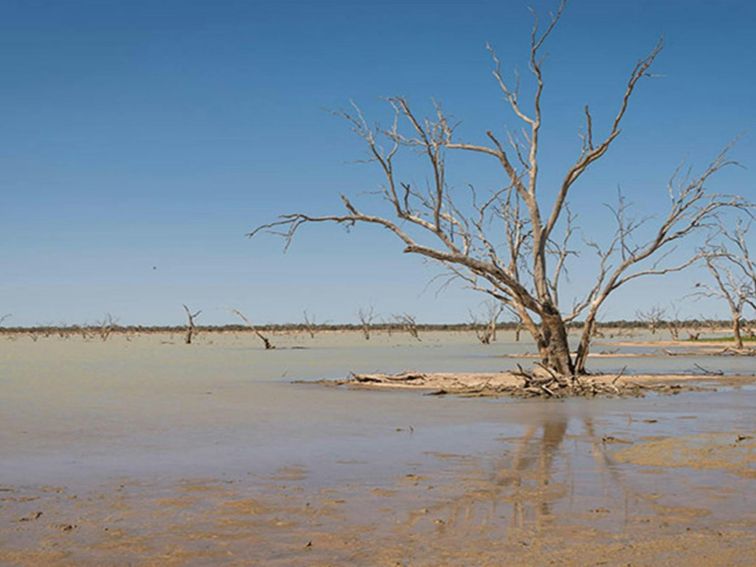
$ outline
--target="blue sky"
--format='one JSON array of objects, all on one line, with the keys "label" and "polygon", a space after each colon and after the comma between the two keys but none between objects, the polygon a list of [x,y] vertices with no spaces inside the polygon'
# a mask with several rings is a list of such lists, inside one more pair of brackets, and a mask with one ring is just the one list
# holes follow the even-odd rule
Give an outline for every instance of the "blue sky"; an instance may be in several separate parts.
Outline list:
[{"label": "blue sky", "polygon": [[[38,1],[0,1],[0,311],[14,314],[6,324],[93,322],[108,311],[125,323],[180,323],[183,302],[203,311],[203,323],[230,322],[229,307],[240,308],[258,322],[298,321],[304,309],[330,321],[352,321],[359,305],[372,304],[383,316],[409,310],[428,322],[464,320],[481,298],[455,287],[439,295],[426,283],[438,270],[414,257],[406,257],[390,235],[366,227],[347,235],[340,227],[310,226],[284,255],[280,241],[268,236],[248,241],[243,234],[253,227],[292,209],[322,214],[339,208],[338,193],[356,194],[376,188],[378,179],[370,166],[353,163],[365,154],[347,126],[329,113],[355,99],[371,119],[387,118],[381,97],[402,94],[424,109],[433,97],[461,121],[464,139],[481,142],[485,129],[517,124],[497,93],[484,43],[494,44],[506,69],[525,69],[530,18],[526,1],[468,2]],[[642,83],[632,104],[621,137],[604,160],[574,188],[573,206],[596,238],[609,226],[602,203],[613,200],[618,184],[644,213],[660,213],[667,177],[682,159],[700,167],[736,134],[746,133],[732,155],[747,167],[725,172],[712,183],[716,190],[754,195],[756,68],[756,4],[748,1],[573,1],[547,47],[542,158],[544,196],[548,193],[578,152],[583,104],[590,103],[599,131],[614,111],[631,66],[664,34],[667,44],[654,69],[662,76]],[[694,271],[668,279],[639,283],[622,291],[608,303],[604,318],[632,317],[636,309],[670,302],[688,293],[700,274]],[[495,182],[494,173],[460,164],[454,179]],[[723,304],[688,302],[684,314],[726,314]],[[575,264],[571,286],[577,290],[589,280],[586,265]],[[555,5],[551,2],[535,2],[542,15]]]}]

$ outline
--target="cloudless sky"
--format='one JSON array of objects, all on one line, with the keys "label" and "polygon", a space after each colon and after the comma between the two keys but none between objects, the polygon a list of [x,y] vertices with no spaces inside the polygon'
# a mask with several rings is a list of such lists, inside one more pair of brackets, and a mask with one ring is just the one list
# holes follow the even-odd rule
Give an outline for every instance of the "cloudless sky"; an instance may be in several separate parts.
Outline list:
[{"label": "cloudless sky", "polygon": [[[384,316],[409,310],[427,322],[461,321],[482,299],[456,286],[439,294],[427,282],[440,270],[402,253],[400,244],[384,231],[364,226],[347,235],[340,226],[307,226],[286,254],[275,237],[244,238],[251,228],[292,210],[321,213],[339,210],[338,193],[348,193],[369,208],[370,197],[359,194],[376,189],[380,180],[372,166],[354,163],[366,154],[345,123],[329,112],[357,101],[372,121],[388,118],[381,97],[402,94],[425,110],[433,97],[462,122],[459,132],[466,141],[484,141],[484,130],[518,126],[496,89],[484,43],[495,45],[506,71],[519,67],[527,93],[527,43],[531,21],[526,1],[340,2],[0,0],[0,313],[13,313],[8,325],[91,322],[110,312],[123,323],[178,324],[183,320],[182,302],[203,311],[202,323],[232,322],[231,306],[262,322],[299,321],[304,308],[322,320],[353,322],[358,306],[371,304]],[[575,186],[572,201],[589,235],[599,239],[610,226],[603,203],[614,200],[619,185],[642,213],[661,214],[668,176],[683,159],[700,168],[737,134],[746,133],[732,154],[746,167],[727,171],[712,181],[712,189],[752,196],[756,179],[756,39],[756,3],[749,1],[659,0],[573,0],[546,48],[542,192],[546,198],[578,153],[583,104],[591,104],[597,135],[605,133],[633,64],[664,34],[666,46],[653,70],[661,76],[640,83],[620,138],[603,161]],[[703,274],[695,270],[669,278],[632,284],[609,302],[603,318],[632,317],[637,309],[680,299]],[[498,173],[472,162],[451,163],[454,182],[501,183]],[[724,304],[687,301],[682,314],[726,315]],[[590,280],[589,263],[575,263],[567,290],[582,289]],[[534,8],[544,16],[556,3],[537,1]]]}]

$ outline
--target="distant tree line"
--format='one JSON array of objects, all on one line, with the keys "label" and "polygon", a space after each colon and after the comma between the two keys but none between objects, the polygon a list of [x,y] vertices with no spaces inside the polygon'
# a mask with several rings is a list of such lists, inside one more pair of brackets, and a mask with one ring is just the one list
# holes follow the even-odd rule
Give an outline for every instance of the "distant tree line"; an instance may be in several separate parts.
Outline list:
[{"label": "distant tree line", "polygon": [[[35,333],[45,335],[67,334],[67,335],[100,333],[103,329],[98,325],[73,325],[0,326],[0,334],[23,333]],[[309,333],[313,330],[318,331],[363,331],[363,323],[328,323],[318,324],[290,323],[270,324],[257,325],[256,329],[269,332],[298,332]],[[115,324],[108,328],[109,333],[184,333],[187,325],[121,325]],[[463,323],[416,323],[417,331],[474,331],[487,329],[488,323],[461,322]],[[728,328],[731,323],[729,319],[708,319],[695,318],[673,321],[680,327],[705,327]],[[224,325],[195,325],[194,329],[196,333],[252,332],[248,325],[237,324]],[[636,329],[649,329],[649,323],[641,320],[611,320],[598,323],[601,328]],[[397,322],[377,322],[369,324],[370,331],[401,331],[406,329],[406,323]],[[503,321],[496,324],[497,330],[515,330],[518,326],[517,322]],[[573,321],[568,327],[575,329],[581,328],[582,321]],[[661,319],[658,323],[660,327],[672,322]],[[745,320],[746,325],[756,325],[756,320]]]}]

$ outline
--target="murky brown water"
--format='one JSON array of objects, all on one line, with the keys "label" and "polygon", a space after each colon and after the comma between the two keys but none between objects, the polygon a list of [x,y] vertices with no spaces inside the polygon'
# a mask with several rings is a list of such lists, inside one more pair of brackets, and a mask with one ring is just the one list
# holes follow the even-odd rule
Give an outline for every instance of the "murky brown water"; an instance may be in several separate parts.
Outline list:
[{"label": "murky brown water", "polygon": [[[427,397],[414,392],[360,391],[290,384],[290,380],[342,376],[351,370],[497,370],[514,364],[498,354],[523,352],[523,345],[504,342],[485,348],[463,334],[431,334],[419,345],[404,337],[375,336],[368,344],[355,335],[277,338],[279,346],[307,346],[305,350],[260,351],[251,337],[206,336],[190,348],[166,337],[141,337],[128,342],[120,336],[106,343],[50,340],[7,342],[0,347],[0,564],[143,565],[185,564],[368,565],[587,564],[751,564],[754,557],[756,450],[754,445],[756,392],[751,388],[626,400],[517,401]],[[693,361],[684,357],[595,360],[593,368],[618,368],[628,364],[639,371],[690,371]],[[748,358],[706,357],[702,365],[750,374]]]}]

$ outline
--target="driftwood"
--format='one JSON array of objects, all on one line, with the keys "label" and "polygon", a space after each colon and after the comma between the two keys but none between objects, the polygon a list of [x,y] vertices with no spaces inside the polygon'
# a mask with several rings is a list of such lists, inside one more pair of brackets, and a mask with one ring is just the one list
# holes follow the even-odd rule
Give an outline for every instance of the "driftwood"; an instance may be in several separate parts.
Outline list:
[{"label": "driftwood", "polygon": [[389,382],[402,383],[419,383],[421,384],[425,382],[427,375],[422,373],[412,372],[406,372],[395,375],[383,374],[360,374],[352,373],[350,376],[352,380],[358,383],[384,383]]}]

